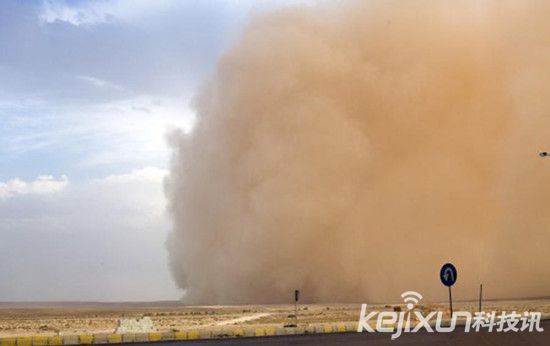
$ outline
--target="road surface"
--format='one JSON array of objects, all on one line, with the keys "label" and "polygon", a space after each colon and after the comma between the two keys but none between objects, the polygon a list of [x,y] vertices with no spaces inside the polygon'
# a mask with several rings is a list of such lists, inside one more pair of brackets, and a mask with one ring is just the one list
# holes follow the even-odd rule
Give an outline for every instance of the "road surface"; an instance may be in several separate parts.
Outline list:
[{"label": "road surface", "polygon": [[[333,346],[342,345],[356,346],[361,345],[416,345],[420,346],[482,345],[500,346],[533,345],[550,345],[550,320],[543,320],[540,325],[544,328],[544,332],[474,332],[464,333],[463,328],[457,326],[457,331],[450,333],[431,333],[423,332],[403,334],[397,339],[392,341],[389,333],[343,333],[264,337],[239,338],[195,341],[176,341],[155,343],[155,346],[201,346],[220,345],[224,346],[247,345],[259,345],[270,346],[291,345],[302,346],[329,345]],[[147,344],[132,343],[133,346],[151,346],[151,343]]]}]

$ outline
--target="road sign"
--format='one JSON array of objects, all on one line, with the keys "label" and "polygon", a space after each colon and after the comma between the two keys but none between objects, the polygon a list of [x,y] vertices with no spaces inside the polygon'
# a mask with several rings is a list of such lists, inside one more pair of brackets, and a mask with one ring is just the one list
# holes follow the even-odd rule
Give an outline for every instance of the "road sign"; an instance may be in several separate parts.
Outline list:
[{"label": "road sign", "polygon": [[446,263],[441,267],[440,272],[440,279],[443,284],[444,285],[448,287],[449,293],[450,315],[452,319],[453,314],[452,297],[451,286],[456,282],[457,278],[457,271],[454,265],[450,263]]},{"label": "road sign", "polygon": [[442,267],[440,271],[440,279],[443,284],[444,285],[450,287],[456,282],[457,278],[457,271],[454,265],[450,263],[445,263]]}]

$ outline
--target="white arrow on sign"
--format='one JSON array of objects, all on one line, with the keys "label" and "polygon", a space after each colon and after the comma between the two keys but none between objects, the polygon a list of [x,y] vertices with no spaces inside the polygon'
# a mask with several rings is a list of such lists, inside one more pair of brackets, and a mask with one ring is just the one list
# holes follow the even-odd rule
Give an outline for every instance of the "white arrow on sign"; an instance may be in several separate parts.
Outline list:
[{"label": "white arrow on sign", "polygon": [[449,282],[448,277],[451,276],[451,281],[454,281],[454,275],[452,269],[449,267],[447,267],[444,272],[443,275],[444,278],[446,282]]}]

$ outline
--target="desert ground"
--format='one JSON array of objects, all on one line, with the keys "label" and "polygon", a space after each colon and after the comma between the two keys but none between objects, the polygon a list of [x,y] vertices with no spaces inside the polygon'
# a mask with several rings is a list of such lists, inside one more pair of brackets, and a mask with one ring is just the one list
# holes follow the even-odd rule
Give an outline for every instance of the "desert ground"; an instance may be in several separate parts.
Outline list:
[{"label": "desert ground", "polygon": [[[0,303],[0,337],[39,335],[58,335],[104,333],[114,333],[120,320],[138,318],[149,316],[152,320],[156,329],[161,332],[194,329],[210,329],[236,325],[245,326],[282,326],[294,324],[294,305],[252,305],[230,306],[187,306],[179,302],[160,302],[156,303]],[[298,325],[340,322],[357,322],[361,304],[299,304],[298,309]],[[545,314],[550,314],[550,299],[497,301],[484,302],[483,311],[539,311]],[[425,311],[438,310],[448,314],[448,304],[419,304],[414,308]],[[368,307],[373,310],[403,310],[407,308],[402,304],[375,304]],[[457,302],[453,304],[455,310],[477,311],[478,302]]]}]

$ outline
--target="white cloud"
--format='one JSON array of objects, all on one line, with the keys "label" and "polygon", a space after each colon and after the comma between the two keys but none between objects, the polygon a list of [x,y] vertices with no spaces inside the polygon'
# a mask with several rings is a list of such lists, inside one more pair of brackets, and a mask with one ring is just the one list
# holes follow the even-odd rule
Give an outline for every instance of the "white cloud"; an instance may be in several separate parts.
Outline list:
[{"label": "white cloud", "polygon": [[33,194],[48,194],[60,192],[66,188],[69,182],[68,178],[64,175],[57,179],[53,176],[45,175],[37,177],[34,181],[27,182],[17,178],[9,180],[4,182],[0,181],[0,199],[6,199],[16,195]]},{"label": "white cloud", "polygon": [[111,82],[98,78],[90,76],[79,75],[77,78],[95,87],[100,88],[106,88],[120,91],[125,89],[121,87],[121,86]]},{"label": "white cloud", "polygon": [[[181,6],[184,1],[171,0],[104,0],[86,1],[69,4],[62,0],[44,0],[42,11],[39,16],[41,22],[46,24],[58,22],[63,22],[78,26],[93,25],[115,21],[130,21],[150,15],[156,12],[168,11],[178,6]],[[312,5],[320,1],[318,0],[220,0],[213,3],[222,8],[232,8],[236,9],[240,8],[241,12],[246,14],[250,10],[264,11],[274,8],[291,5]]]},{"label": "white cloud", "polygon": [[139,181],[143,181],[155,183],[161,183],[168,173],[168,170],[150,166],[144,168],[135,170],[127,174],[110,175],[104,178],[94,180],[97,182],[116,183],[123,183]]},{"label": "white cloud", "polygon": [[[73,160],[74,167],[80,170],[109,165],[116,166],[118,171],[137,167],[150,166],[165,167],[170,155],[166,142],[166,133],[172,129],[180,128],[187,132],[192,129],[195,119],[194,112],[190,109],[186,98],[159,98],[144,96],[122,100],[80,105],[71,104],[54,107],[30,106],[26,108],[20,107],[14,109],[0,107],[0,117],[5,116],[0,127],[0,163],[10,157],[20,157],[26,153],[38,151],[79,153]],[[50,163],[44,162],[45,167]]]},{"label": "white cloud", "polygon": [[[85,120],[80,120],[80,126],[85,128],[84,132],[97,143],[103,144],[94,147],[94,151],[83,157],[79,163],[79,167],[89,167],[121,163],[139,165],[148,164],[159,165],[168,161],[169,153],[165,138],[168,131],[176,128],[180,128],[187,132],[193,128],[195,120],[194,112],[190,109],[184,100],[156,99],[144,97],[132,99],[99,104],[79,109]],[[69,117],[72,111],[67,111]]]},{"label": "white cloud", "polygon": [[92,25],[117,20],[121,20],[125,21],[135,19],[153,12],[168,9],[176,2],[173,0],[157,0],[153,1],[145,0],[101,0],[86,2],[81,2],[73,4],[68,4],[63,1],[47,0],[43,2],[43,8],[39,18],[44,23],[66,22],[75,26],[86,25]]}]

